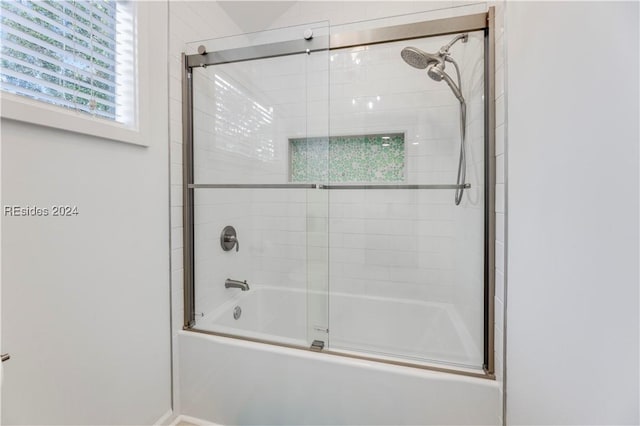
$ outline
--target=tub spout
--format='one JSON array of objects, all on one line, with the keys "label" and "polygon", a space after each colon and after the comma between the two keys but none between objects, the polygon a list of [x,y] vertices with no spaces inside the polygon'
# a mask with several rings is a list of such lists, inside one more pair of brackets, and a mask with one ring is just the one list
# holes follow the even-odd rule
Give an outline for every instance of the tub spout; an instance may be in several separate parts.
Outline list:
[{"label": "tub spout", "polygon": [[232,280],[234,279],[227,278],[225,282],[225,288],[238,288],[242,290],[243,291],[247,291],[249,290],[249,286],[246,281]]}]

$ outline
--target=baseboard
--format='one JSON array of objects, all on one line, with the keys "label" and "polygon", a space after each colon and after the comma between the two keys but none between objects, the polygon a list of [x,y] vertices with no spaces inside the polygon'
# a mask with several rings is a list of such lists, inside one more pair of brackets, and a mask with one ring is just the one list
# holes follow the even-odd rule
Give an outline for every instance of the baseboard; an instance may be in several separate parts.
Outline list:
[{"label": "baseboard", "polygon": [[169,409],[165,414],[154,423],[154,426],[167,426],[173,424],[173,421],[175,421],[175,416],[172,409]]},{"label": "baseboard", "polygon": [[185,415],[179,415],[171,424],[171,426],[176,426],[181,422],[185,422],[193,424],[197,426],[224,426],[219,424],[201,419]]}]

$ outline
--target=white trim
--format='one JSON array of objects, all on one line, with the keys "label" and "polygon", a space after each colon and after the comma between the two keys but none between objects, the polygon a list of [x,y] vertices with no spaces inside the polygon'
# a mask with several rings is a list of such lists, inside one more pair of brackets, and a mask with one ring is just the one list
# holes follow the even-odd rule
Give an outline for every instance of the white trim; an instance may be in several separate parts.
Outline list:
[{"label": "white trim", "polygon": [[164,87],[163,73],[153,71],[155,67],[162,67],[166,65],[157,59],[164,57],[164,52],[158,52],[158,46],[162,47],[155,40],[164,39],[162,26],[157,25],[159,12],[152,2],[137,2],[137,56],[135,60],[138,66],[137,91],[138,121],[137,126],[128,126],[124,124],[89,116],[84,113],[36,101],[14,94],[2,92],[0,96],[0,117],[52,128],[143,146],[150,146],[152,129],[156,100],[153,94],[154,88]]},{"label": "white trim", "polygon": [[175,416],[172,409],[169,409],[166,413],[157,420],[153,425],[156,426],[160,426],[171,425],[172,423],[176,421]]},{"label": "white trim", "polygon": [[10,93],[3,92],[0,96],[1,106],[0,117],[5,118],[82,134],[97,136],[108,139],[140,145],[149,145],[141,139],[141,132],[136,129],[129,128],[119,123],[90,116],[82,112],[68,110],[62,107],[39,102]]},{"label": "white trim", "polygon": [[193,417],[185,415],[179,415],[170,426],[177,426],[180,422],[185,422],[193,424],[197,426],[225,426],[219,424],[208,421]]}]

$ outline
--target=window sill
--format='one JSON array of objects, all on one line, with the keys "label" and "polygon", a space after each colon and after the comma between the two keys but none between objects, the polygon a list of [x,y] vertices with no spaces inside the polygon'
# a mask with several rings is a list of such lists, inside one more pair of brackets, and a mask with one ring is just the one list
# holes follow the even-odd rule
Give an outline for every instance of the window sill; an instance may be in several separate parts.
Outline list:
[{"label": "window sill", "polygon": [[148,139],[144,138],[139,130],[120,123],[108,121],[100,118],[92,117],[80,112],[76,112],[52,105],[43,104],[20,96],[3,92],[0,96],[1,102],[1,110],[0,117],[4,118],[81,134],[89,135],[111,140],[143,146],[148,146]]}]

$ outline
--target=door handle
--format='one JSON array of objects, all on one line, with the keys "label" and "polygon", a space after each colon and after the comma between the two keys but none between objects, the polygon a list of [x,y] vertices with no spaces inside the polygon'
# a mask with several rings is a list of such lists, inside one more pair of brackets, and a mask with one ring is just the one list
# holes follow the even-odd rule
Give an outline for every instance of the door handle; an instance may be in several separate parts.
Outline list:
[{"label": "door handle", "polygon": [[10,359],[10,355],[9,353],[5,353],[5,354],[0,355],[0,358],[2,362],[4,362]]}]

